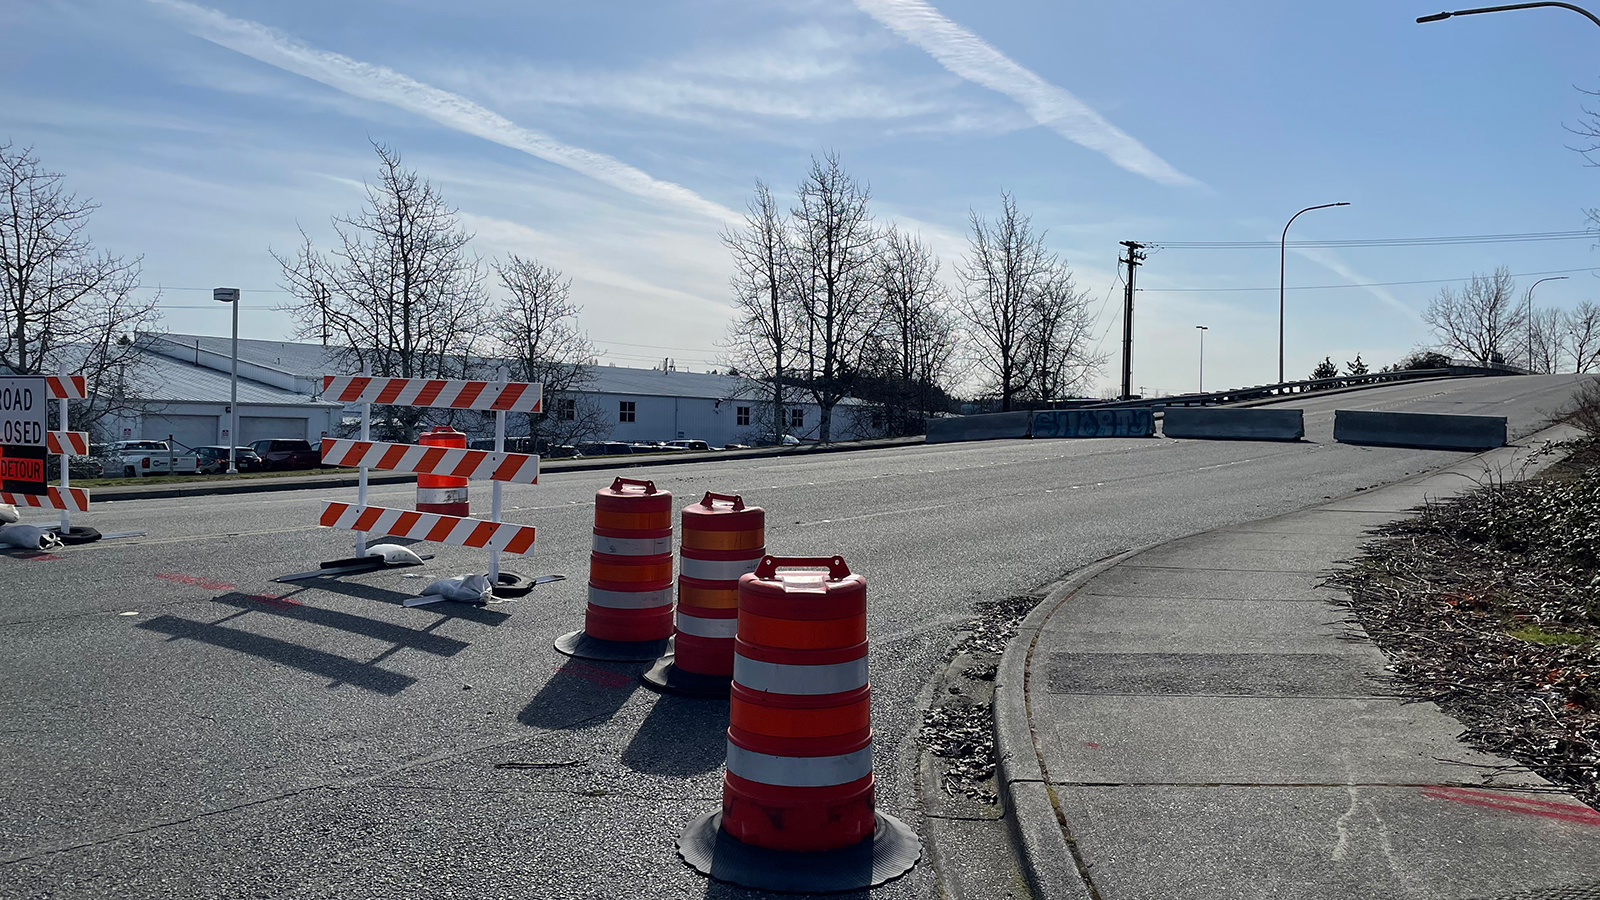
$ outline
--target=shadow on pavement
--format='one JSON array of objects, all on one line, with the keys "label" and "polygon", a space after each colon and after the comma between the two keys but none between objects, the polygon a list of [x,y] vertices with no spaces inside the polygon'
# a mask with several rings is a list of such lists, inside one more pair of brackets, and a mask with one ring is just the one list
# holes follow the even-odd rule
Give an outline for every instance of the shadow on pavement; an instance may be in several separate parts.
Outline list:
[{"label": "shadow on pavement", "polygon": [[427,629],[416,629],[329,609],[306,605],[292,599],[293,594],[276,597],[268,595],[246,595],[236,591],[212,598],[214,602],[236,607],[243,610],[291,619],[364,636],[440,656],[451,656],[471,645],[467,642],[429,632],[445,620],[437,618]]},{"label": "shadow on pavement", "polygon": [[165,634],[174,639],[186,639],[253,656],[366,690],[386,695],[396,695],[414,683],[416,679],[344,657],[281,640],[215,624],[198,622],[173,616],[161,616],[136,624],[137,628]]},{"label": "shadow on pavement", "polygon": [[650,663],[597,663],[568,657],[546,684],[518,715],[518,721],[525,725],[548,729],[584,728],[600,724],[610,719],[640,686],[639,677]]},{"label": "shadow on pavement", "polygon": [[[343,581],[332,578],[317,578],[303,582],[303,589],[310,588],[364,600],[398,606],[417,595],[383,587]],[[448,601],[441,601],[415,608],[419,614],[427,614],[462,619],[495,627],[510,618],[509,614],[485,607]],[[418,588],[425,587],[428,582],[419,583]]]},{"label": "shadow on pavement", "polygon": [[661,696],[621,755],[621,762],[633,770],[647,774],[682,777],[704,773],[722,766],[726,758],[726,734],[729,716],[729,702],[724,698],[693,698],[668,694]]}]

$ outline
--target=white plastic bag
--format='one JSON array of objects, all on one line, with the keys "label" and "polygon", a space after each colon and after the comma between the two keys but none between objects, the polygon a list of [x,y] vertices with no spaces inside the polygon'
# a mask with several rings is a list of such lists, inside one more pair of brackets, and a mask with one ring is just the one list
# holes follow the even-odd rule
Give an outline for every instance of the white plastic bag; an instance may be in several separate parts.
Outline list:
[{"label": "white plastic bag", "polygon": [[436,581],[430,584],[420,593],[425,596],[436,595],[448,600],[484,604],[488,602],[490,595],[490,586],[486,576],[479,574],[470,574]]},{"label": "white plastic bag", "polygon": [[408,548],[394,544],[378,544],[368,548],[365,554],[366,557],[383,557],[386,566],[420,565],[423,561],[416,553]]},{"label": "white plastic bag", "polygon": [[20,518],[15,506],[11,504],[0,504],[0,525],[14,523],[18,522]]},{"label": "white plastic bag", "polygon": [[60,549],[63,543],[56,533],[31,525],[8,525],[0,528],[0,545],[12,546],[24,549],[46,551]]}]

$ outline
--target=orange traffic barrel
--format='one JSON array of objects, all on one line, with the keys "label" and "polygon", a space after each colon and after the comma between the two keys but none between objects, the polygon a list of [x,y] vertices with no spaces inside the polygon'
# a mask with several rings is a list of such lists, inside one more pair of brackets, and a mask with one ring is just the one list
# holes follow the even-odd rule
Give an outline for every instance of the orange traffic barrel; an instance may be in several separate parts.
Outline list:
[{"label": "orange traffic barrel", "polygon": [[866,618],[866,583],[838,557],[766,557],[740,580],[722,809],[698,818],[677,840],[679,855],[699,871],[749,888],[806,892],[858,890],[880,884],[910,870],[920,856],[920,842],[902,822],[875,809]]},{"label": "orange traffic barrel", "polygon": [[725,695],[729,692],[734,666],[734,643],[737,627],[739,578],[754,571],[765,554],[765,512],[760,507],[746,507],[741,496],[707,492],[702,500],[682,510],[677,605],[674,621],[673,648],[642,676],[647,684],[667,691],[696,695]]},{"label": "orange traffic barrel", "polygon": [[657,488],[652,481],[616,477],[610,487],[597,491],[585,625],[583,629],[563,636],[555,642],[556,649],[569,655],[595,659],[644,661],[657,659],[666,649],[673,629],[672,494]]},{"label": "orange traffic barrel", "polygon": [[[417,477],[417,491],[416,508],[418,512],[434,513],[462,517],[470,516],[468,478],[424,473],[419,473]],[[420,435],[418,442],[421,446],[451,449],[467,449],[467,435],[447,426],[436,426]]]}]

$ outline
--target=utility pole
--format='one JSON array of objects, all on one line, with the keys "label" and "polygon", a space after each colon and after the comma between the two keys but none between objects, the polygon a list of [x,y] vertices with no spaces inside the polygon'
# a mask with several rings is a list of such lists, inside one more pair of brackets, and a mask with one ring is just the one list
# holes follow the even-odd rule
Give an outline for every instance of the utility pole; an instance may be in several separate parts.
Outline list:
[{"label": "utility pole", "polygon": [[1127,266],[1124,318],[1121,399],[1128,400],[1132,398],[1132,364],[1133,318],[1136,268],[1147,258],[1142,251],[1145,245],[1132,241],[1124,241],[1120,244],[1127,249],[1127,256],[1118,261]]}]

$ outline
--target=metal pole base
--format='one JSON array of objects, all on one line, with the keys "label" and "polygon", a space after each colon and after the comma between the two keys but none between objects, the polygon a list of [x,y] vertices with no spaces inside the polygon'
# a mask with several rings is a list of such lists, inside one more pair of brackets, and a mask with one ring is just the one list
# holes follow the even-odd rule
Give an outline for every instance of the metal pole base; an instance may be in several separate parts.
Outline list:
[{"label": "metal pole base", "polygon": [[557,651],[572,657],[605,661],[653,661],[665,652],[670,638],[644,641],[617,641],[594,638],[580,630],[563,635],[553,643]]},{"label": "metal pole base", "polygon": [[758,847],[741,841],[721,831],[721,809],[695,819],[675,842],[679,856],[696,871],[712,879],[754,889],[786,893],[836,893],[865,890],[898,878],[914,867],[921,855],[920,841],[911,829],[894,817],[875,812],[876,828],[873,837],[850,847],[818,852],[787,852]]},{"label": "metal pole base", "polygon": [[674,653],[669,651],[658,659],[652,667],[641,675],[641,679],[646,686],[661,692],[696,697],[728,697],[731,691],[731,675],[723,676],[690,672],[676,666]]}]

